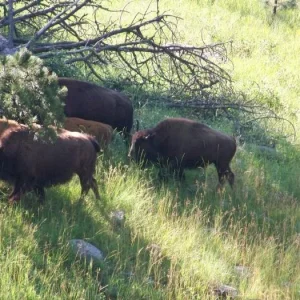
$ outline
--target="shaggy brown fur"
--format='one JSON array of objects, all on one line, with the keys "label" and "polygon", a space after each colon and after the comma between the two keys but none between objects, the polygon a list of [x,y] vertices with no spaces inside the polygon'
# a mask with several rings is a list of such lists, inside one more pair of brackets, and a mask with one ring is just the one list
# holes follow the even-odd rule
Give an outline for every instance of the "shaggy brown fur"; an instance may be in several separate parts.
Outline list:
[{"label": "shaggy brown fur", "polygon": [[[17,127],[22,128],[26,128],[26,125],[19,123],[18,122],[14,120],[4,119],[0,119],[0,138],[1,136],[5,130],[15,128]],[[31,126],[34,130],[39,130],[37,129],[41,128],[41,125],[34,123],[32,123]]]},{"label": "shaggy brown fur", "polygon": [[10,128],[15,128],[20,126],[21,125],[17,122],[13,120],[4,119],[0,119],[0,137],[4,131]]},{"label": "shaggy brown fur", "polygon": [[21,195],[29,191],[34,190],[39,196],[41,201],[45,199],[44,187],[62,183],[69,181],[75,172],[79,176],[82,189],[81,198],[85,196],[91,187],[97,198],[100,198],[96,181],[93,177],[97,157],[96,153],[100,150],[99,145],[94,138],[85,134],[70,132],[66,130],[60,130],[57,138],[54,143],[47,143],[40,141],[34,140],[34,134],[27,126],[23,125],[5,130],[0,138],[0,179],[7,181],[14,184],[14,188],[9,198],[9,202],[15,202],[20,200]]},{"label": "shaggy brown fur", "polygon": [[128,135],[132,127],[133,121],[133,107],[131,101],[124,95],[116,91],[109,89],[90,83],[68,78],[59,78],[58,81],[60,86],[66,86],[68,89],[68,93],[65,102],[65,113],[67,117],[75,117],[100,122],[111,125],[115,130],[115,128],[119,131],[123,131]]},{"label": "shaggy brown fur", "polygon": [[111,142],[112,138],[113,130],[111,126],[109,125],[94,121],[86,120],[78,118],[65,118],[64,127],[67,130],[75,132],[83,132],[91,135],[95,137],[102,147],[105,147]]},{"label": "shaggy brown fur", "polygon": [[134,152],[136,160],[140,160],[144,154],[145,160],[154,161],[159,161],[164,165],[168,164],[171,169],[176,170],[179,177],[182,177],[184,168],[195,168],[199,166],[204,167],[213,162],[217,170],[219,178],[219,184],[223,185],[226,178],[232,187],[234,183],[234,175],[229,165],[236,151],[236,143],[234,138],[220,132],[200,123],[188,119],[180,118],[170,118],[161,122],[155,127],[151,129],[136,132],[133,136],[129,156],[131,156]]}]

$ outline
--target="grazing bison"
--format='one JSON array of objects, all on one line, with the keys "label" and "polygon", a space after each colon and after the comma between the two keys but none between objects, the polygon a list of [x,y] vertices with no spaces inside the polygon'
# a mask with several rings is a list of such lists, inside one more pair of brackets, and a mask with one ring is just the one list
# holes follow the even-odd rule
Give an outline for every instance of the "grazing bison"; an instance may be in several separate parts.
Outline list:
[{"label": "grazing bison", "polygon": [[133,107],[131,101],[124,95],[116,91],[109,89],[90,83],[68,78],[58,78],[58,82],[60,86],[67,86],[68,92],[65,102],[65,115],[68,117],[74,117],[100,122],[111,125],[115,130],[115,128],[119,131],[123,131],[128,136],[131,130],[133,123]]},{"label": "grazing bison", "polygon": [[220,132],[200,123],[188,119],[180,118],[170,118],[161,122],[154,128],[136,132],[133,136],[129,153],[129,156],[135,155],[136,160],[140,161],[142,157],[146,160],[159,162],[163,165],[168,165],[172,170],[176,170],[177,175],[181,178],[185,168],[205,167],[209,164],[213,163],[217,170],[219,178],[219,187],[224,184],[226,178],[232,187],[234,183],[234,174],[231,170],[229,165],[236,151],[236,143],[234,138]]},{"label": "grazing bison", "polygon": [[91,135],[95,137],[100,144],[100,145],[104,147],[106,146],[111,142],[112,138],[113,130],[111,126],[106,124],[94,121],[86,120],[78,118],[65,118],[64,127],[67,130],[75,132],[83,132]]},{"label": "grazing bison", "polygon": [[[0,119],[0,138],[2,134],[2,133],[6,130],[10,128],[23,127],[25,126],[26,128],[26,125],[19,123],[18,122],[14,120],[4,119]],[[42,127],[41,126],[41,125],[34,123],[33,124],[32,122],[31,127],[36,130]]]},{"label": "grazing bison", "polygon": [[15,128],[20,126],[21,125],[17,122],[13,120],[4,119],[0,119],[0,136],[1,136],[3,132],[9,128]]},{"label": "grazing bison", "polygon": [[32,190],[36,191],[42,203],[45,197],[44,187],[62,183],[69,181],[75,172],[79,176],[82,190],[81,193],[81,200],[87,193],[91,187],[97,199],[100,198],[96,181],[93,177],[97,155],[95,154],[100,150],[99,145],[93,137],[80,133],[70,132],[64,129],[60,130],[56,140],[52,143],[48,143],[34,139],[34,132],[30,131],[28,127],[24,125],[7,129],[2,134],[0,138],[0,179],[14,184],[13,190],[9,197],[11,203],[19,201],[22,194]]}]

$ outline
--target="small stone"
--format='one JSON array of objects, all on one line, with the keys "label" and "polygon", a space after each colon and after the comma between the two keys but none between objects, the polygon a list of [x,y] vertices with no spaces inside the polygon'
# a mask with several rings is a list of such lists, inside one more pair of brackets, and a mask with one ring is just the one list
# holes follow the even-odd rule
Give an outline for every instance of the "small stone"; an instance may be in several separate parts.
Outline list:
[{"label": "small stone", "polygon": [[155,284],[155,282],[153,278],[152,277],[148,277],[147,279],[146,277],[146,284],[149,285],[154,286]]},{"label": "small stone", "polygon": [[80,258],[85,258],[89,260],[102,261],[104,260],[104,254],[97,248],[91,244],[83,240],[77,239],[73,239],[69,241],[69,243],[72,249],[76,254],[80,256]]},{"label": "small stone", "polygon": [[251,273],[249,268],[241,265],[238,265],[234,267],[235,272],[241,277],[249,277]]},{"label": "small stone", "polygon": [[135,277],[135,273],[134,273],[130,271],[125,271],[120,274],[124,276],[124,280],[127,282],[128,282],[132,281]]},{"label": "small stone", "polygon": [[230,297],[232,299],[236,298],[238,296],[238,292],[237,289],[234,288],[227,285],[221,285],[215,288],[214,289],[214,293],[219,297],[225,298]]},{"label": "small stone", "polygon": [[117,211],[113,211],[110,213],[110,217],[113,225],[117,227],[122,227],[124,226],[125,218],[125,212],[121,210],[115,210]]},{"label": "small stone", "polygon": [[161,247],[159,245],[153,243],[151,244],[150,244],[145,248],[151,252],[161,252]]},{"label": "small stone", "polygon": [[114,286],[109,286],[108,288],[104,290],[105,296],[106,294],[107,299],[118,299],[118,288]]}]

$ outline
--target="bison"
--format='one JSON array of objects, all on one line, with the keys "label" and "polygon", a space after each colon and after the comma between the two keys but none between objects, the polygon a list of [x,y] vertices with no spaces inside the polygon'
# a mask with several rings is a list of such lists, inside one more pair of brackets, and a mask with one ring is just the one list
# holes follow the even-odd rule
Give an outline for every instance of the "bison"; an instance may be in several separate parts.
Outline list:
[{"label": "bison", "polygon": [[0,179],[8,182],[14,184],[13,190],[9,197],[9,202],[13,203],[19,201],[21,196],[25,193],[32,190],[36,192],[41,202],[43,202],[45,197],[44,187],[67,182],[71,179],[74,173],[79,176],[82,190],[80,199],[82,199],[88,192],[91,187],[97,199],[100,198],[96,181],[93,176],[95,168],[97,153],[100,149],[99,145],[93,137],[82,133],[72,132],[63,129],[59,130],[57,138],[54,142],[50,143],[40,140],[34,139],[34,132],[24,125],[20,125],[16,127],[9,128],[3,132],[0,138]]},{"label": "bison", "polygon": [[69,78],[58,78],[58,82],[60,86],[67,86],[68,92],[65,102],[64,112],[67,117],[73,117],[100,122],[111,125],[115,129],[122,131],[128,136],[131,130],[133,123],[133,107],[131,101],[124,95],[116,91],[102,87],[92,83],[77,80]]},{"label": "bison", "polygon": [[94,121],[86,120],[78,118],[65,118],[64,125],[63,127],[67,130],[75,132],[82,132],[87,133],[95,137],[102,147],[106,146],[111,142],[112,138],[113,130],[111,126],[109,125]]},{"label": "bison", "polygon": [[234,181],[234,174],[231,170],[229,165],[236,151],[236,142],[234,138],[211,128],[206,125],[188,119],[180,118],[168,118],[161,122],[154,128],[136,132],[132,137],[131,145],[128,156],[134,155],[136,160],[140,161],[142,158],[147,161],[158,162],[162,165],[166,165],[174,171],[179,178],[183,178],[183,172],[185,168],[205,167],[210,164],[214,164],[217,170],[219,179],[219,183],[218,187],[221,187],[227,179],[232,188]]},{"label": "bison", "polygon": [[[14,120],[6,119],[0,119],[0,137],[5,131],[5,130],[18,127],[22,127],[25,126],[25,125],[18,122]],[[32,123],[30,126],[32,129],[37,130],[41,128],[41,125],[40,125],[36,123]]]},{"label": "bison", "polygon": [[20,125],[17,121],[5,119],[0,119],[0,136],[1,136],[3,132],[9,128],[15,128],[20,126]]}]

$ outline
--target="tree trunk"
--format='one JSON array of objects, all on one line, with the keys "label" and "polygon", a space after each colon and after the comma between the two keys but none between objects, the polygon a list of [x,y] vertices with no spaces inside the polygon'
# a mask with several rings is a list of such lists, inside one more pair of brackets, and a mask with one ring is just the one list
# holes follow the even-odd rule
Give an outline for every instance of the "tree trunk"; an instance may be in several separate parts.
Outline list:
[{"label": "tree trunk", "polygon": [[276,15],[277,9],[278,0],[274,0],[273,13],[273,15]]},{"label": "tree trunk", "polygon": [[10,48],[10,49],[14,47],[13,39],[14,37],[14,28],[13,11],[13,0],[9,0],[8,19],[9,17],[9,31],[8,44],[8,48]]}]

